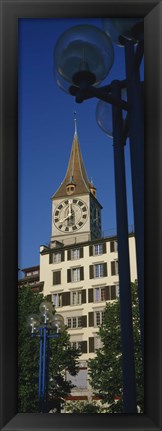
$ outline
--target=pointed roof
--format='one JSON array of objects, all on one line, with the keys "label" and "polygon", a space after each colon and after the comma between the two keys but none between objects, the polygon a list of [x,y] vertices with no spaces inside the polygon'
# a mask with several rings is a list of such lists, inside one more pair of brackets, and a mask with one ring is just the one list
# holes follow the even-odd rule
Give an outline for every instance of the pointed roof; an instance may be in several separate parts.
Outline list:
[{"label": "pointed roof", "polygon": [[67,192],[66,193],[66,188],[68,184],[75,184],[75,194],[80,194],[90,192],[90,185],[86,172],[80,148],[77,130],[76,117],[74,117],[75,126],[75,130],[72,145],[70,157],[66,174],[64,179],[60,186],[56,192],[53,196],[53,197],[58,198],[65,196],[66,196]]}]

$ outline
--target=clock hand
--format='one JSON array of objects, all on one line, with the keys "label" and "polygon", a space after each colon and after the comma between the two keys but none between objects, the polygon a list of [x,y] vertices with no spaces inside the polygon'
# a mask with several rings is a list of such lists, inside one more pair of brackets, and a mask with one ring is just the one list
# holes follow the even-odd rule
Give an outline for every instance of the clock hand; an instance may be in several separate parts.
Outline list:
[{"label": "clock hand", "polygon": [[72,208],[72,202],[73,201],[69,200],[69,212],[71,216]]},{"label": "clock hand", "polygon": [[60,224],[61,223],[65,221],[70,217],[71,217],[72,214],[71,213],[69,214],[64,218],[60,220]]}]

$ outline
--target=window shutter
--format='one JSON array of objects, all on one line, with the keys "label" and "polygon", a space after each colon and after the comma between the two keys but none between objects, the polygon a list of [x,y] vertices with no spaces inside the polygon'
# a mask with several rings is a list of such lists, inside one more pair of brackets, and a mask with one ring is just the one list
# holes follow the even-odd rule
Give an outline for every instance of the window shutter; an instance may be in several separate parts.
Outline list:
[{"label": "window shutter", "polygon": [[82,341],[81,343],[81,347],[82,353],[87,353],[87,341]]},{"label": "window shutter", "polygon": [[107,263],[104,263],[104,275],[106,278],[107,274]]},{"label": "window shutter", "polygon": [[90,353],[94,352],[94,337],[89,337],[89,353]]},{"label": "window shutter", "polygon": [[49,264],[51,264],[53,260],[53,254],[51,252],[49,255]]},{"label": "window shutter", "polygon": [[104,242],[103,245],[103,253],[106,253],[106,242]]},{"label": "window shutter", "polygon": [[115,241],[110,241],[110,252],[114,252],[115,251],[114,242]]},{"label": "window shutter", "polygon": [[84,280],[84,267],[80,267],[80,280]]},{"label": "window shutter", "polygon": [[52,301],[52,296],[53,295],[49,294],[47,296],[47,301],[51,301],[50,302]]},{"label": "window shutter", "polygon": [[82,327],[87,327],[87,315],[82,316],[82,320],[81,318],[82,322]]},{"label": "window shutter", "polygon": [[61,271],[57,271],[53,272],[53,285],[56,285],[61,283]]},{"label": "window shutter", "polygon": [[106,300],[110,300],[110,286],[106,286],[105,289],[105,298]]},{"label": "window shutter", "polygon": [[117,286],[113,285],[111,287],[111,299],[116,299],[116,287]]},{"label": "window shutter", "polygon": [[69,250],[67,250],[67,260],[71,260],[71,249]]},{"label": "window shutter", "polygon": [[111,275],[115,275],[115,261],[114,261],[112,262],[111,263]]},{"label": "window shutter", "polygon": [[64,292],[62,295],[62,306],[65,306],[70,305],[70,292]]},{"label": "window shutter", "polygon": [[94,278],[93,269],[93,265],[90,265],[89,268],[89,273],[90,279]]},{"label": "window shutter", "polygon": [[89,246],[89,256],[93,256],[93,246],[91,246],[93,245]]},{"label": "window shutter", "polygon": [[68,283],[71,282],[71,269],[68,269],[67,272],[67,281]]},{"label": "window shutter", "polygon": [[93,288],[89,288],[91,289],[88,289],[88,300],[89,304],[91,302],[93,302]]},{"label": "window shutter", "polygon": [[80,247],[80,258],[83,258],[83,247]]},{"label": "window shutter", "polygon": [[88,313],[89,315],[89,327],[94,326],[94,312],[90,312]]},{"label": "window shutter", "polygon": [[83,303],[81,304],[86,303],[86,289],[85,289],[81,291],[82,302]]},{"label": "window shutter", "polygon": [[61,253],[61,261],[64,261],[64,250],[62,250]]}]

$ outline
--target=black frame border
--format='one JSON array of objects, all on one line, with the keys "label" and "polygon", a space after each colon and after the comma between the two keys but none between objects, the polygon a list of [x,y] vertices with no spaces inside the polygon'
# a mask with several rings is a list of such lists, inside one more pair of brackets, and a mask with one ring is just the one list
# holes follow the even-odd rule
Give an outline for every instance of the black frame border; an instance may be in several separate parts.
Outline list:
[{"label": "black frame border", "polygon": [[[1,167],[0,186],[1,218],[0,228],[1,232],[0,251],[1,280],[0,285],[0,314],[1,348],[0,354],[1,366],[0,405],[1,429],[6,431],[11,430],[46,430],[50,429],[61,430],[95,431],[104,430],[162,430],[162,383],[161,379],[162,367],[161,306],[162,302],[161,291],[161,231],[162,207],[160,198],[162,169],[162,153],[160,144],[161,130],[160,120],[162,111],[161,99],[162,59],[162,0],[135,0],[108,0],[104,1],[86,0],[81,1],[29,0],[0,0],[1,24],[1,56],[0,60],[1,82],[1,113],[0,120],[1,140],[0,153]],[[18,82],[17,76],[18,64],[18,18],[97,17],[107,16],[143,16],[145,28],[145,281],[145,339],[145,414],[137,415],[86,415],[18,414],[17,408],[17,266],[18,247],[17,243],[18,221],[18,102],[17,98]]]}]

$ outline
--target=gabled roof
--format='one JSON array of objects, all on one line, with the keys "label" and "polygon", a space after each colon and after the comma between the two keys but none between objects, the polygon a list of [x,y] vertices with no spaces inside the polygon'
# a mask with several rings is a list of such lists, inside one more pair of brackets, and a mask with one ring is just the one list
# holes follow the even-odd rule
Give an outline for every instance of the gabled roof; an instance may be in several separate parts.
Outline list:
[{"label": "gabled roof", "polygon": [[54,198],[58,198],[66,196],[66,188],[68,184],[75,184],[75,194],[79,194],[90,193],[90,185],[86,172],[84,165],[82,156],[79,143],[78,135],[76,127],[75,126],[75,131],[73,139],[71,152],[67,170],[65,177],[63,181],[60,186],[56,192],[52,197]]}]

